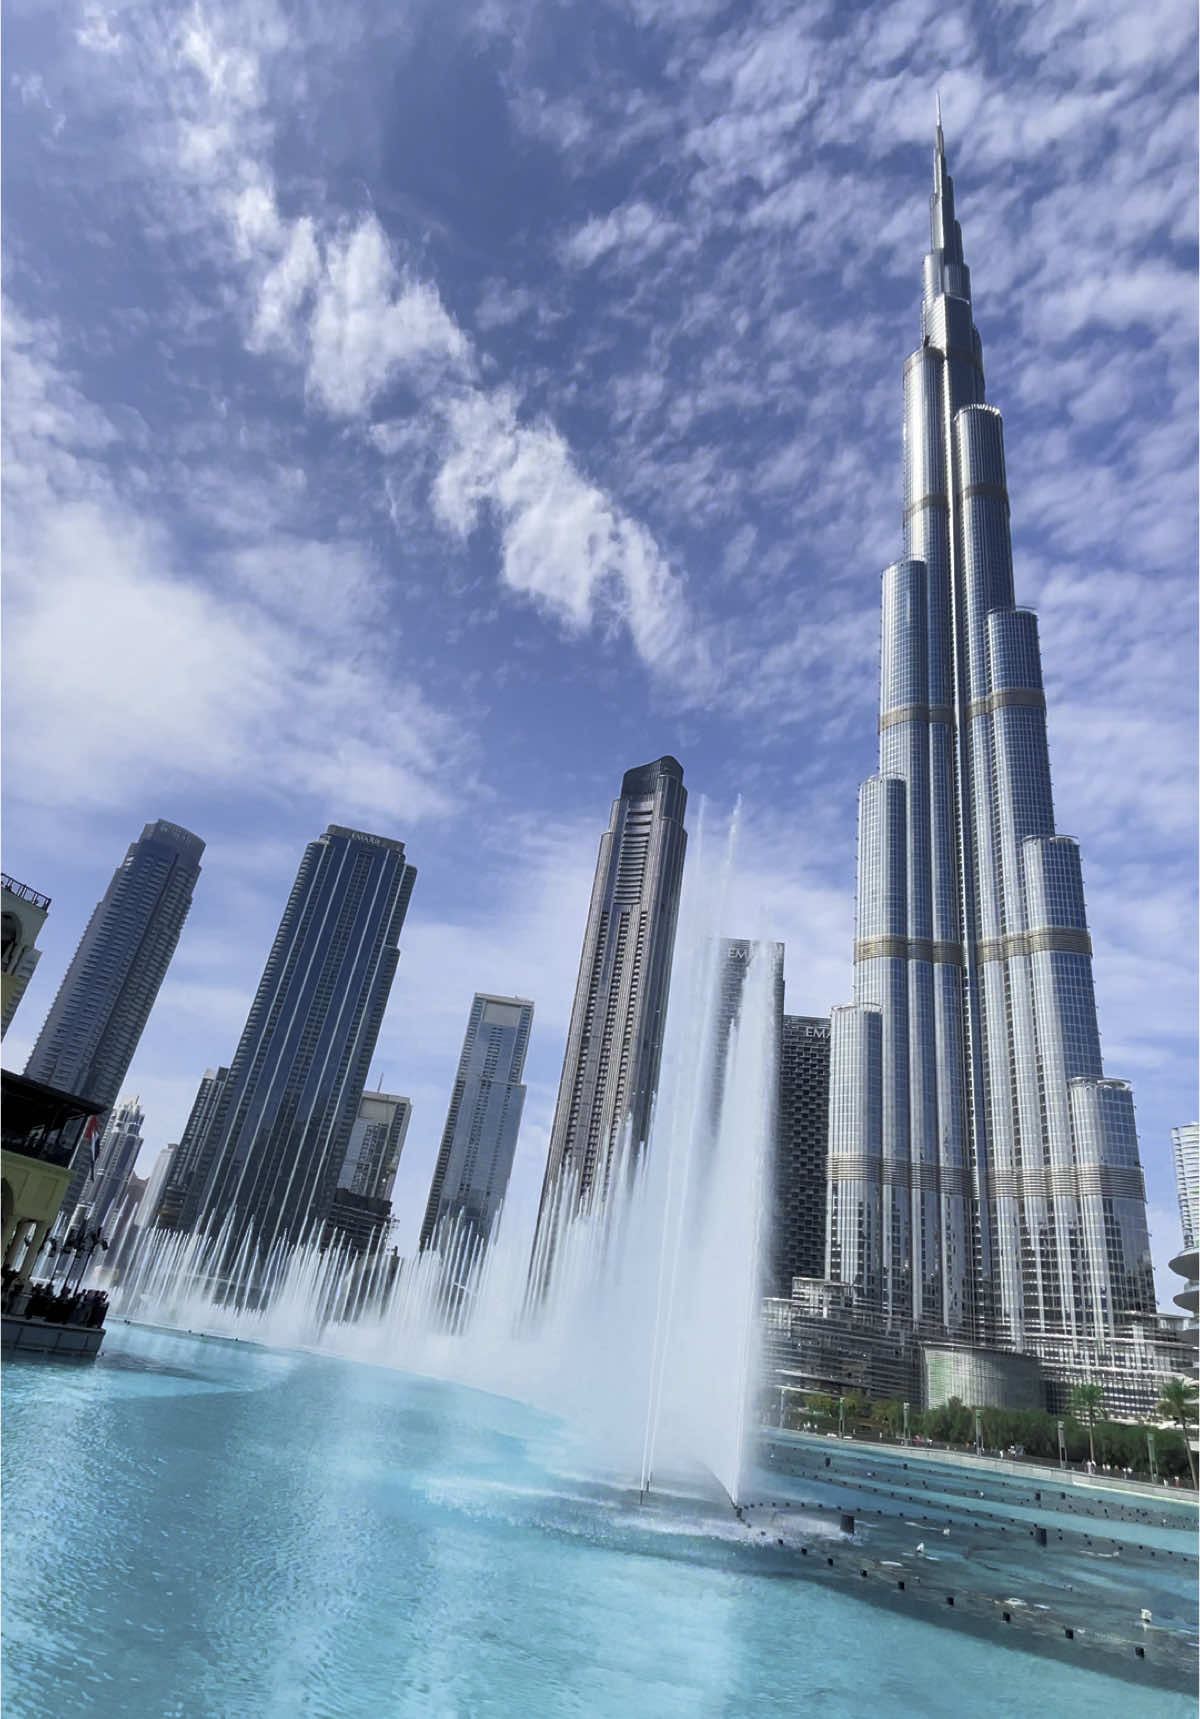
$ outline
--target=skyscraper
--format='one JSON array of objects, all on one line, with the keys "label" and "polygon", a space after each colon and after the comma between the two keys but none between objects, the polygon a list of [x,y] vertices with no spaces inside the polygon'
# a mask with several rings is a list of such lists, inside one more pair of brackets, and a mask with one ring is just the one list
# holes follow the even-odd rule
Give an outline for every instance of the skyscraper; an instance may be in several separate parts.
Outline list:
[{"label": "skyscraper", "polygon": [[521,1082],[533,1015],[533,1003],[527,999],[476,993],[473,1000],[420,1236],[420,1248],[428,1248],[441,1224],[461,1220],[486,1241],[505,1196],[514,1156],[526,1090]]},{"label": "skyscraper", "polygon": [[605,1195],[614,1155],[626,1129],[635,1155],[645,1147],[659,1070],[686,843],[683,769],[674,758],[667,757],[627,771],[600,846],[541,1198],[535,1254],[544,1244],[546,1229],[566,1197],[577,1203]]},{"label": "skyscraper", "polygon": [[225,1066],[207,1069],[201,1081],[181,1138],[169,1164],[157,1207],[150,1220],[157,1227],[180,1228],[187,1194],[192,1187],[201,1185],[209,1163],[204,1154],[221,1095],[230,1070]]},{"label": "skyscraper", "polygon": [[770,1268],[773,1295],[788,1297],[796,1276],[819,1278],[824,1273],[830,1070],[830,1024],[827,1018],[783,1015],[781,1025],[779,1095]]},{"label": "skyscraper", "polygon": [[[719,1125],[727,1078],[732,1035],[739,1019],[746,977],[756,950],[756,944],[744,939],[721,939],[716,982],[717,990],[710,1092],[708,1107],[710,1127],[714,1135]],[[773,963],[774,1035],[777,1042],[782,1030],[784,998],[784,944],[757,946]]]},{"label": "skyscraper", "polygon": [[108,1239],[108,1218],[124,1195],[143,1142],[144,1114],[138,1097],[121,1100],[111,1111],[97,1149],[95,1170],[86,1177],[80,1201],[73,1215],[68,1213],[68,1229],[80,1225],[103,1232]]},{"label": "skyscraper", "polygon": [[1184,1249],[1169,1261],[1171,1271],[1185,1279],[1185,1289],[1172,1298],[1189,1316],[1190,1328],[1194,1331],[1200,1306],[1200,1167],[1200,1122],[1172,1127],[1171,1134]]},{"label": "skyscraper", "polygon": [[364,1197],[390,1201],[395,1176],[411,1119],[412,1104],[408,1097],[374,1091],[363,1093],[338,1182],[338,1187]]},{"label": "skyscraper", "polygon": [[[93,913],[27,1063],[25,1073],[32,1079],[103,1104],[106,1110],[116,1101],[180,936],[198,878],[205,842],[180,826],[161,820],[145,826],[141,836],[130,848]],[[77,1150],[63,1212],[69,1217],[79,1199],[90,1162]]]},{"label": "skyscraper", "polygon": [[939,119],[920,345],[904,365],[904,557],[883,572],[879,773],[862,784],[859,805],[858,904],[854,1004],[833,1011],[827,1270],[890,1327],[1016,1349],[1036,1348],[1039,1339],[1102,1340],[1155,1307],[1131,1087],[1102,1073],[1078,845],[1055,830],[1036,617],[1015,605],[1001,414],[985,402],[982,356]]},{"label": "skyscraper", "polygon": [[398,960],[398,942],[416,875],[399,841],[332,825],[307,847],[236,1052],[195,1151],[195,1166],[182,1205],[181,1228],[217,1229],[230,1219],[232,1236],[239,1240],[250,1226],[264,1250],[281,1238],[296,1242],[316,1232],[329,1215]]},{"label": "skyscraper", "polygon": [[1194,1249],[1200,1246],[1200,1122],[1175,1126],[1171,1129],[1172,1149],[1180,1214],[1181,1227],[1185,1248]]}]

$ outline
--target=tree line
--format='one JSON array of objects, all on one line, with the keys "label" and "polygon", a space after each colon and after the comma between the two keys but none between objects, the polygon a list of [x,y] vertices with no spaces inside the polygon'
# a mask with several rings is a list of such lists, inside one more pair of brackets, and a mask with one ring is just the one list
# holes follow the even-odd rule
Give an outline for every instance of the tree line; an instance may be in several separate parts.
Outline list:
[{"label": "tree line", "polygon": [[[1187,1433],[1196,1421],[1196,1387],[1185,1380],[1168,1381],[1157,1409],[1162,1419],[1176,1422],[1172,1427],[1117,1421],[1102,1417],[1103,1391],[1098,1385],[1073,1387],[1070,1412],[1061,1417],[1040,1410],[980,1409],[978,1433],[985,1450],[1005,1452],[1018,1445],[1028,1457],[1059,1460],[1058,1422],[1062,1420],[1067,1461],[1075,1465],[1091,1460],[1099,1467],[1128,1472],[1145,1479],[1150,1475],[1150,1433],[1158,1475],[1186,1477],[1195,1486],[1195,1467]],[[842,1431],[848,1434],[876,1431],[899,1437],[905,1432],[904,1404],[900,1398],[874,1400],[856,1392],[843,1397],[815,1394],[785,1400],[785,1425],[795,1430]],[[947,1446],[975,1449],[977,1441],[976,1410],[954,1397],[944,1404],[924,1411],[908,1410],[909,1435]]]}]

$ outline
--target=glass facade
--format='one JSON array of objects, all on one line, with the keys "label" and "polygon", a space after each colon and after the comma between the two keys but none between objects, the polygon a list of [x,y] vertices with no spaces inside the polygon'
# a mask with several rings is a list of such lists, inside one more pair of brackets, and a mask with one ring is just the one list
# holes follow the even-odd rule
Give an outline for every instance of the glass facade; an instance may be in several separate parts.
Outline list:
[{"label": "glass facade", "polygon": [[390,1202],[395,1177],[411,1117],[411,1100],[404,1096],[375,1092],[364,1093],[338,1181],[339,1187],[361,1196]]},{"label": "glass facade", "polygon": [[[115,1103],[173,955],[191,904],[205,843],[183,827],[161,820],[145,826],[139,839],[132,844],[93,913],[27,1063],[26,1076],[57,1089],[94,1100],[107,1110]],[[76,1151],[73,1179],[62,1204],[67,1217],[80,1200],[91,1157]]]},{"label": "glass facade", "polygon": [[981,348],[939,124],[922,308],[922,345],[904,365],[904,556],[883,573],[879,774],[862,785],[859,808],[858,901],[854,1006],[833,1011],[826,1272],[890,1326],[908,1325],[923,1335],[1022,1348],[1039,1338],[1102,1339],[1155,1309],[1143,1189],[1130,1087],[1103,1077],[1078,845],[1055,830],[1036,617],[1015,605],[1002,417],[986,402]]},{"label": "glass facade", "polygon": [[232,1248],[250,1233],[264,1252],[280,1241],[297,1242],[318,1232],[331,1211],[398,960],[398,941],[416,876],[400,842],[331,824],[325,834],[308,845],[229,1072],[197,1097],[207,1114],[188,1147],[193,1164],[179,1219],[181,1228],[217,1231],[227,1224]]},{"label": "glass facade", "polygon": [[1200,1122],[1176,1126],[1171,1130],[1172,1148],[1176,1179],[1182,1232],[1185,1248],[1194,1249],[1200,1245]]},{"label": "glass facade", "polygon": [[781,1025],[778,1113],[770,1271],[771,1295],[789,1297],[795,1277],[820,1278],[824,1273],[830,1066],[830,1024],[827,1018],[782,1015]]},{"label": "glass facade", "polygon": [[526,1091],[521,1081],[535,1007],[528,999],[477,994],[473,999],[420,1237],[422,1250],[432,1243],[442,1225],[468,1226],[476,1237],[487,1241],[504,1199],[513,1162]]},{"label": "glass facade", "polygon": [[552,1131],[534,1251],[546,1261],[552,1250],[546,1226],[553,1226],[565,1200],[581,1203],[605,1197],[615,1150],[628,1129],[633,1152],[644,1150],[658,1078],[687,836],[683,824],[687,798],[681,764],[665,757],[626,772],[600,847]]}]

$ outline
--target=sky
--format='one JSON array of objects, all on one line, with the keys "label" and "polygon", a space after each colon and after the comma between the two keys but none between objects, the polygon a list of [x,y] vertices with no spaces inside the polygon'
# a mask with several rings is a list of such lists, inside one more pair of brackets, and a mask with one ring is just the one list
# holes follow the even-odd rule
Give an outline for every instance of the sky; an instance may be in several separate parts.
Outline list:
[{"label": "sky", "polygon": [[691,828],[742,808],[734,932],[785,940],[788,1011],[819,1014],[850,998],[857,783],[875,769],[880,570],[901,552],[901,365],[918,340],[937,87],[993,404],[1004,412],[1018,600],[1040,612],[1058,829],[1081,841],[1106,1072],[1133,1081],[1162,1300],[1179,1237],[1168,1129],[1195,1116],[1196,20],[1191,0],[834,4],[698,0],[205,6],[8,1],[3,28],[5,870],[53,898],[38,969],[4,1045],[4,1065],[21,1068],[96,899],[144,822],[162,816],[208,842],[193,909],[126,1083],[148,1116],[141,1170],[180,1132],[203,1069],[230,1060],[305,844],[333,821],[403,839],[419,873],[371,1083],[413,1096],[414,1115],[394,1195],[403,1245],[416,1238],[473,992],[531,996],[536,1009],[512,1199],[528,1206],[540,1185],[597,845],[625,768],[671,752],[684,763]]}]

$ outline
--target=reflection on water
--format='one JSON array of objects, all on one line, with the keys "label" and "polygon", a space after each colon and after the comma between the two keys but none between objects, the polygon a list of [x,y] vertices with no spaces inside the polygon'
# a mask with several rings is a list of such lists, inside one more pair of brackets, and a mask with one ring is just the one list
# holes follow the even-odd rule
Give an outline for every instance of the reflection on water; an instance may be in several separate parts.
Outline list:
[{"label": "reflection on water", "polygon": [[349,1362],[117,1327],[91,1369],[15,1361],[4,1368],[5,1713],[12,1719],[126,1714],[149,1719],[387,1719],[437,1715],[591,1715],[908,1714],[961,1716],[966,1687],[975,1715],[1173,1715],[1192,1704],[873,1608],[812,1582],[762,1579],[768,1565],[741,1536],[717,1490],[664,1493],[648,1516],[628,1488],[602,1482],[585,1438],[510,1400]]}]

